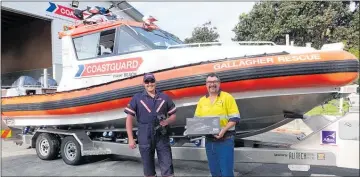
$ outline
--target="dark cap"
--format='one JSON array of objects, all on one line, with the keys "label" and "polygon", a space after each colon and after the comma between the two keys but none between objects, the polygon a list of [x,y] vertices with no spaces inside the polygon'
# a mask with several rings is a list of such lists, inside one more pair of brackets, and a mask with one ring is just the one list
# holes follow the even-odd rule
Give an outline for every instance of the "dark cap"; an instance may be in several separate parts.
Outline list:
[{"label": "dark cap", "polygon": [[154,79],[155,81],[155,76],[151,73],[146,73],[144,76],[143,81],[147,80],[148,79]]}]

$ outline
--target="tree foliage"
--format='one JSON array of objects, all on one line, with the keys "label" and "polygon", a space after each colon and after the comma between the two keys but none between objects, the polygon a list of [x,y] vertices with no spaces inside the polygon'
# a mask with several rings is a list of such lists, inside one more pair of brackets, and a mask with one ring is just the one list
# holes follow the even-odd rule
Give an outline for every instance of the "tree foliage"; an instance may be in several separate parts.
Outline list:
[{"label": "tree foliage", "polygon": [[[283,46],[286,42],[285,35],[289,34],[290,40],[293,41],[295,46],[305,46],[306,42],[311,42],[313,47],[318,49],[326,43],[343,42],[345,45],[345,49],[359,58],[359,28],[360,24],[359,13],[359,1],[300,1],[296,2],[286,1],[267,1],[256,3],[251,11],[247,14],[240,14],[238,23],[233,30],[235,37],[231,40],[242,41],[260,40],[263,41],[272,41]],[[350,8],[351,3],[355,3],[355,8],[352,12]],[[356,83],[360,82],[357,79]]]},{"label": "tree foliage", "polygon": [[187,38],[183,41],[186,43],[190,43],[209,42],[218,42],[219,35],[217,31],[217,28],[212,26],[211,23],[211,21],[209,21],[205,23],[200,27],[196,27],[192,32],[192,36],[189,38]]},{"label": "tree foliage", "polygon": [[289,34],[290,40],[294,40],[294,45],[300,46],[304,46],[306,42],[311,42],[313,47],[320,48],[323,44],[335,42],[346,42],[346,49],[357,48],[358,52],[359,40],[359,7],[357,1],[355,11],[350,11],[350,1],[297,1],[299,2],[282,1],[274,2],[266,1],[262,2],[256,3],[250,13],[240,15],[239,22],[233,30],[235,33],[233,40],[239,41],[256,40],[261,40],[272,41],[278,44],[286,44],[285,35]]}]

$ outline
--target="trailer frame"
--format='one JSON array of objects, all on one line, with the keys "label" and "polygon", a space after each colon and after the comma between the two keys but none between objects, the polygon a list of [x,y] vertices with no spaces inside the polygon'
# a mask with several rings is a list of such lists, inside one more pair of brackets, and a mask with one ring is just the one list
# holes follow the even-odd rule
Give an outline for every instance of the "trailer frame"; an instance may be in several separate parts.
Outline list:
[{"label": "trailer frame", "polygon": [[[291,145],[287,144],[279,145],[259,142],[255,140],[235,139],[235,141],[244,141],[244,144],[252,144],[248,147],[234,147],[234,163],[257,163],[288,164],[290,170],[296,170],[305,171],[309,170],[310,165],[325,166],[342,166],[338,161],[339,156],[341,156],[341,152],[331,149],[335,146],[328,146],[329,148],[316,148],[318,142],[314,141],[314,137],[319,136],[324,129],[328,128],[332,125],[344,124],[344,120],[348,124],[350,122],[358,126],[359,124],[358,117],[360,112],[348,112],[345,116],[339,117],[317,116],[307,117],[303,122],[308,123],[315,121],[321,122],[317,129],[303,139],[299,138],[297,143]],[[31,135],[23,135],[23,143],[35,148],[39,148],[36,143],[40,134],[50,134],[60,138],[61,144],[59,148],[60,153],[65,163],[69,165],[78,165],[82,163],[81,157],[99,155],[120,155],[126,157],[132,157],[141,158],[138,149],[130,149],[127,142],[113,142],[97,140],[92,140],[89,136],[89,132],[85,130],[64,130],[52,128],[42,128],[37,130]],[[200,161],[205,162],[207,161],[204,143],[205,139],[201,137],[191,139],[186,137],[170,137],[185,141],[179,145],[172,146],[173,160]],[[79,160],[73,161],[66,159],[64,144],[65,138],[77,146],[80,153],[78,151]],[[356,140],[338,140],[341,141],[359,141],[359,136]],[[307,144],[306,148],[303,144]],[[199,145],[199,139],[201,143]],[[54,141],[50,139],[49,141]]]},{"label": "trailer frame", "polygon": [[[359,132],[359,101],[353,98],[349,98],[351,104],[349,110],[345,115],[340,117],[323,115],[310,116],[302,115],[292,115],[288,117],[284,114],[288,119],[301,119],[313,132],[303,137],[298,137],[296,143],[292,144],[279,144],[259,141],[253,136],[247,137],[235,136],[234,159],[234,163],[258,163],[287,164],[289,169],[293,171],[309,171],[310,165],[342,167],[359,169],[359,159],[350,158],[359,154],[359,134],[354,132]],[[16,143],[21,145],[24,144],[29,147],[35,148],[39,157],[44,160],[53,160],[54,156],[60,154],[65,163],[69,165],[80,165],[84,156],[107,155],[119,155],[127,157],[135,157],[139,158],[140,154],[138,150],[129,148],[127,138],[115,139],[110,136],[114,132],[126,133],[126,129],[59,129],[55,127],[40,127],[34,131],[27,130],[23,132],[21,141]],[[207,162],[205,147],[205,137],[190,137],[179,135],[170,136],[170,143],[172,147],[173,160],[198,161]],[[335,143],[325,144],[322,136],[327,132],[335,132]],[[47,148],[42,144],[46,144],[56,150],[47,150],[46,152],[54,153],[47,156],[39,155],[41,148]],[[345,89],[341,89],[339,93],[341,98],[341,94],[355,93]],[[39,136],[45,141],[41,144],[39,142]],[[103,134],[99,138],[92,134]],[[134,128],[135,138],[137,134],[136,128]]]}]

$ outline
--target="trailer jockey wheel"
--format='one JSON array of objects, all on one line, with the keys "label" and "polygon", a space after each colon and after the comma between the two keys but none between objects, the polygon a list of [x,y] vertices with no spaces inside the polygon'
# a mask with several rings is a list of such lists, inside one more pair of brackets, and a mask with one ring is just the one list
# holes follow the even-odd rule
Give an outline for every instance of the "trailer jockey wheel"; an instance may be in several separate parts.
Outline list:
[{"label": "trailer jockey wheel", "polygon": [[171,137],[169,140],[170,140],[170,144],[172,147],[175,143],[175,139]]},{"label": "trailer jockey wheel", "polygon": [[55,135],[47,133],[42,133],[37,137],[36,142],[36,152],[38,157],[43,160],[53,160],[58,157],[59,152],[60,144],[59,140]]},{"label": "trailer jockey wheel", "polygon": [[82,162],[83,158],[81,155],[81,149],[80,145],[77,141],[73,136],[67,136],[62,140],[61,147],[61,156],[64,162],[69,165],[78,165]]},{"label": "trailer jockey wheel", "polygon": [[201,140],[199,139],[194,141],[195,146],[199,147],[201,144]]}]

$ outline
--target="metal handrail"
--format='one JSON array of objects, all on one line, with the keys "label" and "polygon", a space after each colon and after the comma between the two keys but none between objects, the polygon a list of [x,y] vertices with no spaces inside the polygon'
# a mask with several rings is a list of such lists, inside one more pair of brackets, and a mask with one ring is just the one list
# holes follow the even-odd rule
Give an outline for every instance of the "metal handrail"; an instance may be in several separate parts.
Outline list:
[{"label": "metal handrail", "polygon": [[6,89],[11,88],[14,86],[1,86],[2,89]]},{"label": "metal handrail", "polygon": [[168,46],[167,49],[179,47],[184,47],[189,46],[189,47],[193,46],[195,47],[199,47],[207,45],[215,45],[232,44],[241,44],[239,45],[246,44],[269,44],[274,46],[277,45],[273,42],[269,41],[238,41],[234,42],[211,42],[197,43],[181,44]]},{"label": "metal handrail", "polygon": [[[58,86],[48,86],[47,89],[57,89]],[[43,88],[45,88],[44,86]]]},{"label": "metal handrail", "polygon": [[43,86],[39,85],[23,85],[20,87],[27,87],[25,88],[32,87],[41,88]]},{"label": "metal handrail", "polygon": [[[42,88],[46,88],[40,85],[24,85],[20,87],[24,87],[27,88],[31,87]],[[1,86],[2,89],[16,88],[20,86],[18,86]],[[55,89],[59,86],[48,86],[47,89]]]}]

